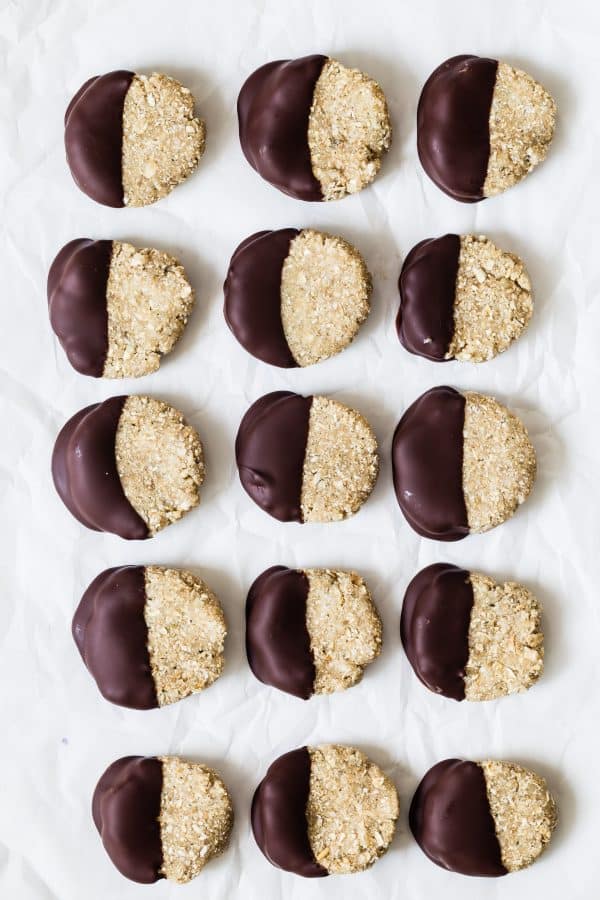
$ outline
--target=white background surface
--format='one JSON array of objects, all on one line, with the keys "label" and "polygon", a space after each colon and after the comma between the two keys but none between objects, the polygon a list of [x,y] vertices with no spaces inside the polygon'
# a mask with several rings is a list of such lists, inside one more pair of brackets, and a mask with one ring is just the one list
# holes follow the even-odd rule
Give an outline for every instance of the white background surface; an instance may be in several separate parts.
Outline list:
[{"label": "white background surface", "polygon": [[[0,643],[0,896],[9,900],[128,900],[137,896],[224,898],[399,898],[583,900],[597,895],[600,786],[597,765],[600,716],[598,685],[599,330],[598,43],[600,16],[592,0],[475,2],[369,0],[240,2],[0,0],[0,95],[3,258],[0,303],[1,606]],[[235,99],[245,77],[264,61],[314,52],[328,53],[377,77],[389,98],[394,127],[394,145],[375,184],[355,197],[327,205],[293,202],[262,181],[243,160],[237,138]],[[82,592],[100,569],[130,562],[189,566],[204,576],[223,601],[230,627],[225,675],[208,692],[161,711],[129,712],[102,701],[69,636],[71,615]],[[514,519],[491,533],[448,546],[420,539],[407,527],[393,496],[389,456],[392,431],[403,410],[424,390],[440,382],[493,393],[523,416],[539,455],[539,478],[531,499]],[[208,472],[199,509],[149,542],[134,544],[88,531],[71,518],[55,495],[48,470],[53,439],[66,418],[86,404],[126,391],[148,392],[178,405],[198,429],[205,445]],[[318,226],[345,235],[363,251],[375,281],[372,315],[346,353],[309,370],[279,370],[252,360],[233,339],[223,321],[221,285],[231,253],[241,239],[260,228]],[[135,382],[112,383],[83,378],[71,369],[48,325],[45,295],[46,270],[62,243],[79,236],[124,239],[169,250],[180,256],[197,288],[197,309],[179,346],[158,373]],[[404,588],[420,566],[442,560],[525,581],[544,603],[547,650],[545,677],[528,694],[483,705],[458,704],[432,695],[417,682],[402,652],[397,628]],[[414,121],[419,90],[432,68],[460,51],[492,55],[527,69],[548,87],[559,103],[559,128],[548,161],[527,181],[498,199],[467,207],[441,195],[417,164]],[[273,757],[300,744],[343,741],[362,747],[392,775],[400,789],[402,810],[397,837],[388,855],[366,874],[310,882],[276,870],[260,854],[250,834],[248,812],[253,789]],[[196,175],[154,208],[113,211],[95,204],[75,188],[63,159],[62,116],[68,99],[88,76],[117,68],[172,73],[192,89],[208,129],[207,151]],[[251,503],[238,484],[232,442],[246,406],[270,389],[330,393],[358,407],[372,421],[381,444],[382,470],[374,495],[356,517],[340,525],[279,525]],[[248,670],[243,649],[243,609],[247,587],[262,569],[274,563],[354,567],[367,577],[385,622],[384,650],[361,685],[345,693],[304,703],[258,683]],[[123,754],[175,753],[216,764],[232,790],[237,820],[230,850],[190,885],[142,887],[123,880],[107,859],[90,820],[90,796],[105,765]],[[485,233],[525,259],[537,294],[534,320],[524,338],[499,359],[483,366],[430,363],[404,353],[394,334],[400,260],[415,242],[448,231]],[[450,755],[509,758],[533,766],[547,777],[560,805],[560,825],[547,855],[527,871],[492,882],[445,873],[426,860],[409,833],[406,818],[411,793],[428,766]]]}]

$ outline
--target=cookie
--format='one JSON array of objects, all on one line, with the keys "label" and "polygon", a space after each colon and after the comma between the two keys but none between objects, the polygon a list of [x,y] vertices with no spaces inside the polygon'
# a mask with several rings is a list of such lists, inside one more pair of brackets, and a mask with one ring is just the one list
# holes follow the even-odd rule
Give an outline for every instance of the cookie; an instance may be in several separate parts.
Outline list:
[{"label": "cookie", "polygon": [[308,366],[319,362],[340,352],[351,343],[369,312],[372,281],[362,256],[352,245],[340,237],[311,229],[286,229],[258,232],[242,242],[233,254],[224,287],[225,300],[224,311],[227,324],[236,338],[249,353],[265,362],[282,367]]},{"label": "cookie", "polygon": [[417,110],[417,142],[419,158],[427,174],[443,192],[462,202],[475,202],[501,193],[519,182],[544,159],[554,134],[556,113],[556,104],[546,90],[526,73],[497,60],[470,55],[460,55],[447,60],[432,73],[422,91]]},{"label": "cookie", "polygon": [[285,193],[297,199],[311,201],[334,200],[359,191],[372,181],[380,170],[382,156],[389,148],[391,141],[391,126],[385,97],[379,85],[367,75],[322,55],[314,55],[292,60],[282,60],[265,64],[250,75],[240,91],[237,105],[241,148],[248,162],[264,179]]},{"label": "cookie", "polygon": [[81,523],[94,530],[114,533],[126,539],[146,539],[179,519],[199,503],[199,489],[204,479],[204,466],[202,445],[196,432],[176,409],[161,401],[147,396],[131,395],[113,397],[80,410],[63,427],[56,440],[52,457],[52,475],[57,492],[68,509]]},{"label": "cookie", "polygon": [[383,626],[364,580],[357,573],[324,569],[291,569],[284,566],[273,566],[261,574],[251,586],[246,602],[246,653],[251,670],[260,681],[306,700],[314,694],[326,694],[347,689],[362,680],[365,667],[380,654]]},{"label": "cookie", "polygon": [[541,607],[535,596],[524,586],[514,582],[499,584],[483,574],[470,572],[448,563],[439,563],[428,566],[417,574],[410,583],[405,594],[401,617],[401,639],[408,658],[418,679],[433,692],[457,700],[484,701],[527,690],[537,681],[543,672],[544,641],[541,625]]},{"label": "cookie", "polygon": [[360,413],[332,399],[318,396],[302,396],[288,391],[278,391],[263,396],[248,409],[239,427],[235,447],[237,465],[242,486],[255,503],[279,521],[314,522],[330,522],[344,519],[358,511],[373,489],[378,473],[377,441],[371,428]]},{"label": "cookie", "polygon": [[333,874],[346,874],[363,871],[375,863],[387,850],[393,838],[399,813],[398,793],[391,780],[359,750],[348,746],[323,745],[319,747],[303,747],[285,754],[274,761],[254,794],[251,812],[251,821],[254,837],[260,849],[272,865],[305,877],[321,877]]},{"label": "cookie", "polygon": [[221,675],[224,664],[225,619],[219,601],[205,583],[190,572],[158,566],[129,565],[108,569],[99,574],[84,593],[73,618],[72,633],[82,659],[104,697],[117,705],[137,709],[149,709],[168,705],[207,688]]},{"label": "cookie", "polygon": [[432,767],[423,778],[412,800],[409,815],[410,828],[421,849],[436,864],[451,871],[474,876],[501,876],[529,866],[547,846],[557,822],[556,806],[544,778],[514,763],[499,761],[474,762],[450,758]]},{"label": "cookie", "polygon": [[446,385],[427,391],[409,407],[397,426],[392,442],[392,460],[395,491],[399,506],[412,528],[422,536],[441,541],[459,540],[471,533],[485,532],[507,520],[526,499],[531,491],[536,476],[536,455],[524,425],[514,414],[491,397],[472,392],[461,393]]},{"label": "cookie", "polygon": [[74,239],[59,251],[49,271],[47,288],[50,322],[72,366],[81,374],[110,378],[137,377],[152,373],[159,368],[162,356],[170,352],[181,336],[194,304],[194,294],[183,268],[175,257],[156,249],[135,247],[128,243],[106,240]]},{"label": "cookie", "polygon": [[176,757],[153,757],[131,756],[119,759],[110,765],[99,780],[93,795],[92,808],[93,819],[107,853],[114,865],[126,877],[138,883],[152,883],[164,878],[184,884],[196,877],[210,860],[219,855],[227,848],[233,824],[233,809],[228,791],[220,777],[214,770],[203,764],[188,762]]},{"label": "cookie", "polygon": [[157,73],[147,76],[121,70],[90,78],[73,97],[65,113],[65,145],[67,161],[74,179],[79,188],[97,202],[112,207],[149,205],[167,195],[194,171],[204,151],[205,141],[205,123],[194,115],[194,100],[190,91],[173,78]]},{"label": "cookie", "polygon": [[397,331],[401,344],[411,353],[436,361],[455,359],[472,362],[484,362],[504,351],[519,337],[529,322],[533,311],[533,305],[530,280],[522,261],[514,254],[503,251],[485,236],[447,234],[439,238],[422,241],[411,250],[404,263],[399,280],[400,306],[396,322]]}]

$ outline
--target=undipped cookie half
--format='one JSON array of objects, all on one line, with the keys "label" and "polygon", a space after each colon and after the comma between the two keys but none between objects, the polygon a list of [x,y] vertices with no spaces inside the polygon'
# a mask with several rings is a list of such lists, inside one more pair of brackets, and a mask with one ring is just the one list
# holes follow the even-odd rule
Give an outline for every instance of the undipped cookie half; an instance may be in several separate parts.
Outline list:
[{"label": "undipped cookie half", "polygon": [[417,141],[419,157],[427,174],[445,193],[462,202],[473,202],[499,194],[522,180],[545,157],[554,133],[556,110],[555,102],[545,89],[527,74],[497,60],[470,55],[460,55],[447,60],[432,73],[422,90],[417,111]]},{"label": "undipped cookie half", "polygon": [[436,361],[455,359],[474,362],[483,362],[506,350],[520,335],[529,322],[533,309],[530,279],[522,262],[516,255],[503,251],[485,236],[447,234],[439,238],[422,241],[413,248],[406,258],[399,278],[400,306],[396,322],[397,332],[401,343],[411,353]]},{"label": "undipped cookie half", "polygon": [[423,778],[412,800],[409,815],[410,828],[419,846],[434,863],[450,871],[473,876],[500,876],[529,866],[547,846],[557,822],[556,806],[545,781],[541,776],[514,763],[499,761],[474,762],[449,758],[432,767]]},{"label": "undipped cookie half", "polygon": [[441,386],[427,391],[409,407],[398,424],[392,441],[392,461],[395,492],[400,507],[410,525],[422,536],[441,541],[459,540],[471,533],[485,532],[507,520],[526,499],[531,491],[536,476],[536,456],[525,427],[519,418],[491,397],[473,392],[460,393],[451,387]]},{"label": "undipped cookie half", "polygon": [[395,786],[376,764],[355,748],[338,745],[323,745],[319,747],[303,747],[285,754],[274,761],[254,794],[251,813],[252,829],[258,846],[269,861],[275,866],[305,877],[320,877],[332,874],[347,874],[365,870],[386,852],[393,838],[399,813],[399,801]]},{"label": "undipped cookie half", "polygon": [[157,73],[147,76],[121,70],[93,77],[86,81],[72,99],[65,113],[65,144],[67,160],[74,179],[82,191],[98,202],[111,207],[146,206],[165,196],[192,173],[204,151],[205,139],[205,126],[202,120],[194,116],[194,100],[190,91],[173,78]]},{"label": "undipped cookie half", "polygon": [[250,407],[243,418],[238,431],[235,448],[237,465],[242,486],[259,507],[281,521],[312,522],[330,522],[344,519],[358,511],[373,489],[378,473],[377,441],[371,428],[361,414],[339,402],[325,397],[313,396],[304,397],[288,391],[278,391],[263,396]]},{"label": "undipped cookie half", "polygon": [[227,848],[233,823],[233,809],[228,791],[219,775],[212,769],[202,764],[184,761],[176,757],[153,757],[131,756],[119,759],[110,765],[99,780],[93,795],[92,815],[106,851],[114,865],[125,877],[140,883],[152,883],[164,878],[180,883],[188,882],[197,876],[208,862]]},{"label": "undipped cookie half", "polygon": [[237,339],[248,352],[265,362],[282,367],[308,366],[337,354],[351,343],[369,312],[372,281],[362,256],[354,247],[342,238],[315,230],[286,228],[282,230],[257,232],[241,243],[232,257],[224,287],[225,300],[224,311],[227,324]]},{"label": "undipped cookie half", "polygon": [[225,619],[219,601],[205,583],[190,572],[158,566],[129,565],[107,569],[97,576],[83,595],[73,618],[72,633],[82,658],[103,696],[115,704],[136,709],[150,709],[176,702],[211,685],[221,674],[224,662]]},{"label": "undipped cookie half", "polygon": [[293,60],[282,60],[265,64],[250,75],[241,89],[238,100],[239,137],[243,152],[250,165],[266,180],[285,193],[297,199],[313,201],[338,199],[360,190],[371,182],[379,170],[383,153],[388,150],[391,142],[391,126],[385,97],[379,85],[367,75],[323,55],[313,55]]},{"label": "undipped cookie half", "polygon": [[149,538],[199,504],[199,489],[204,479],[203,449],[198,434],[185,420],[180,412],[162,401],[147,396],[131,395],[114,397],[80,410],[63,427],[56,440],[52,457],[52,475],[57,492],[72,515],[89,528],[116,534],[126,539]]},{"label": "undipped cookie half", "polygon": [[264,683],[304,699],[316,694],[324,694],[347,689],[360,681],[366,668],[380,653],[382,637],[381,621],[364,580],[357,573],[324,569],[291,569],[284,566],[273,566],[261,574],[251,586],[246,602],[246,651],[249,664],[256,677]]},{"label": "undipped cookie half", "polygon": [[49,271],[47,289],[51,325],[74,368],[82,374],[109,378],[137,377],[157,371],[163,356],[171,351],[183,332],[194,304],[194,294],[183,268],[175,257],[156,249],[135,247],[128,243],[106,240],[75,239],[60,249]]},{"label": "undipped cookie half", "polygon": [[438,563],[425,568],[413,578],[405,594],[401,618],[401,638],[407,656],[418,678],[433,692],[456,700],[485,701],[526,690],[534,684],[542,674],[544,650],[541,626],[541,607],[535,596],[525,587],[515,582],[497,583],[487,576],[467,571],[449,563]]}]

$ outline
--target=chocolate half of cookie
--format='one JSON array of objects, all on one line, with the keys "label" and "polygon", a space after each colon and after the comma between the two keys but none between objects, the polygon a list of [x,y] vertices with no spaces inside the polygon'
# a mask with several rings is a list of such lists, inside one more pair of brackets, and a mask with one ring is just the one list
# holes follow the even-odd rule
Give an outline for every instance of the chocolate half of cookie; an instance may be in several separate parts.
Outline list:
[{"label": "chocolate half of cookie", "polygon": [[259,680],[301,698],[347,689],[361,680],[365,667],[380,654],[382,636],[381,620],[364,581],[357,573],[324,569],[291,569],[284,566],[274,566],[259,575],[249,590],[246,606],[246,649],[249,665]]},{"label": "chocolate half of cookie", "polygon": [[544,652],[540,604],[532,593],[523,586],[514,582],[499,584],[481,573],[470,572],[448,563],[438,563],[425,568],[413,578],[405,594],[401,618],[401,639],[408,658],[418,678],[433,692],[458,700],[484,701],[526,690],[536,682],[542,673]]},{"label": "chocolate half of cookie", "polygon": [[207,688],[220,676],[224,663],[225,620],[219,601],[205,583],[190,572],[158,566],[121,566],[105,570],[96,577],[83,595],[73,618],[72,633],[80,654],[103,696],[114,704],[137,709],[148,709],[170,704]]},{"label": "chocolate half of cookie", "polygon": [[316,396],[305,397],[290,392],[280,391],[265,395],[250,407],[243,418],[238,431],[235,448],[237,465],[242,486],[258,506],[280,521],[313,522],[329,522],[344,519],[357,511],[372,492],[378,473],[377,441],[372,430],[360,413],[332,399]]},{"label": "chocolate half of cookie", "polygon": [[107,853],[116,867],[125,877],[140,883],[152,883],[164,878],[180,883],[188,882],[198,875],[209,860],[219,855],[227,848],[233,823],[233,810],[229,794],[220,776],[212,769],[202,764],[187,762],[176,757],[150,757],[132,756],[119,759],[109,766],[100,779],[93,794],[92,809],[93,819]]},{"label": "chocolate half of cookie", "polygon": [[204,151],[205,139],[205,123],[194,116],[194,101],[190,91],[173,78],[157,73],[147,76],[121,70],[89,78],[70,101],[65,114],[65,144],[67,160],[75,182],[90,197],[100,203],[113,207],[148,205],[165,196],[178,184],[185,180],[196,167]]},{"label": "chocolate half of cookie", "polygon": [[506,350],[520,335],[529,322],[533,309],[530,280],[522,262],[516,255],[502,250],[484,236],[448,234],[439,238],[422,241],[413,248],[406,258],[399,279],[400,305],[396,322],[397,332],[401,343],[410,352],[434,361],[454,359],[476,362],[483,362]]},{"label": "chocolate half of cookie", "polygon": [[105,240],[75,239],[60,250],[50,268],[47,287],[50,322],[73,367],[82,374],[106,378],[138,377],[158,370],[162,356],[170,352],[182,334],[194,304],[194,295],[184,270],[176,258],[167,253],[152,248],[135,248],[129,243]]},{"label": "chocolate half of cookie", "polygon": [[252,829],[258,846],[269,861],[275,866],[305,877],[320,877],[331,874],[347,874],[366,870],[387,850],[393,838],[399,813],[399,801],[395,786],[376,764],[355,748],[338,745],[323,745],[319,747],[303,747],[285,754],[273,762],[254,794],[251,813]]},{"label": "chocolate half of cookie", "polygon": [[392,441],[392,461],[395,492],[400,507],[410,525],[422,536],[443,541],[459,540],[471,533],[485,532],[507,520],[530,493],[536,475],[536,456],[524,425],[514,414],[491,397],[473,392],[460,393],[451,387],[439,386],[425,393],[410,406],[398,424]]},{"label": "chocolate half of cookie", "polygon": [[369,312],[372,281],[362,256],[354,247],[342,238],[312,229],[286,229],[258,232],[242,242],[233,254],[224,286],[226,321],[236,338],[249,353],[266,362],[283,367],[308,366],[337,354],[351,343]]},{"label": "chocolate half of cookie", "polygon": [[500,193],[522,180],[545,157],[554,133],[556,110],[555,102],[545,89],[527,74],[497,60],[470,55],[460,55],[447,60],[430,75],[421,93],[417,114],[417,141],[419,157],[427,174],[445,193],[462,202],[474,202]]},{"label": "chocolate half of cookie", "polygon": [[451,871],[474,876],[501,876],[528,866],[538,857],[548,843],[557,822],[556,806],[543,777],[514,763],[499,761],[474,762],[449,758],[432,767],[423,778],[412,800],[409,815],[410,828],[421,849],[436,864]]},{"label": "chocolate half of cookie", "polygon": [[262,66],[249,76],[238,95],[239,136],[243,153],[250,164],[263,178],[285,193],[297,199],[312,201],[337,199],[360,190],[373,180],[380,168],[382,155],[391,144],[391,126],[385,97],[379,85],[367,75],[322,55],[313,55],[298,59],[275,61]]},{"label": "chocolate half of cookie", "polygon": [[64,425],[56,440],[52,457],[52,475],[57,492],[74,517],[92,530],[112,532],[126,539],[145,539],[179,519],[199,503],[199,489],[205,477],[202,446],[198,435],[178,410],[159,400],[147,396],[131,395],[114,397],[82,409]]}]

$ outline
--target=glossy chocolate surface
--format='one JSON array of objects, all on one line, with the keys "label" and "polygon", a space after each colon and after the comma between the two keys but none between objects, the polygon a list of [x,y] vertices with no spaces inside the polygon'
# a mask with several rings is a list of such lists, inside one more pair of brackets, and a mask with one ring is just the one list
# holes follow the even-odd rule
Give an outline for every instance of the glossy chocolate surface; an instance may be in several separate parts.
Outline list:
[{"label": "glossy chocolate surface", "polygon": [[63,247],[56,256],[49,271],[47,288],[50,322],[72,366],[82,374],[98,377],[102,376],[108,348],[108,318],[106,293],[112,253],[112,241],[106,240],[75,239]]},{"label": "glossy chocolate surface", "polygon": [[92,809],[93,819],[107,853],[116,867],[125,877],[140,883],[152,883],[164,877],[160,872],[163,862],[163,857],[159,818],[163,777],[161,761],[154,757],[131,756],[119,759],[109,766],[100,779],[93,794]]},{"label": "glossy chocolate surface", "polygon": [[306,813],[310,783],[310,755],[307,748],[303,747],[285,754],[274,761],[254,794],[251,811],[251,821],[254,837],[263,854],[274,866],[305,877],[321,877],[328,874],[325,868],[316,862],[309,843]]},{"label": "glossy chocolate surface", "polygon": [[308,124],[315,86],[327,58],[321,55],[313,55],[294,60],[280,60],[264,65],[251,74],[242,87],[238,99],[239,138],[243,153],[250,164],[263,178],[285,193],[299,200],[318,201],[323,199],[320,185],[313,173],[308,142]]},{"label": "glossy chocolate surface", "polygon": [[242,419],[236,439],[235,450],[240,480],[245,490],[258,506],[280,521],[302,521],[301,498],[303,467],[306,449],[312,396],[306,397],[287,391],[278,391],[263,396],[250,407]]},{"label": "glossy chocolate surface", "polygon": [[159,706],[151,670],[148,646],[148,631],[144,613],[146,601],[145,578],[145,566],[122,566],[108,569],[99,574],[86,590],[76,610],[72,625],[73,636],[85,665],[94,678],[101,693],[108,700],[119,705],[136,709],[149,709]]},{"label": "glossy chocolate surface", "polygon": [[487,796],[484,774],[480,766],[473,762],[456,759],[448,759],[437,764],[428,771],[422,780],[412,800],[409,815],[409,824],[416,841],[427,856],[436,864],[451,871],[473,876],[501,876],[508,872],[502,863],[500,848]]},{"label": "glossy chocolate surface", "polygon": [[452,541],[464,538],[469,532],[462,482],[463,438],[465,397],[451,387],[440,386],[427,391],[409,407],[401,419],[394,434],[392,446],[392,458],[394,485],[398,503],[409,524],[422,536],[441,541]]},{"label": "glossy chocolate surface", "polygon": [[422,241],[413,248],[406,258],[399,279],[400,305],[396,322],[398,337],[403,346],[410,352],[434,361],[445,361],[454,333],[454,304],[460,252],[460,237],[452,233],[439,238]]},{"label": "glossy chocolate surface", "polygon": [[470,55],[460,55],[447,60],[430,75],[421,93],[417,114],[417,142],[419,157],[426,172],[439,188],[452,197],[463,202],[475,202],[484,198],[483,191],[490,154],[489,118],[498,64],[497,60]]}]

